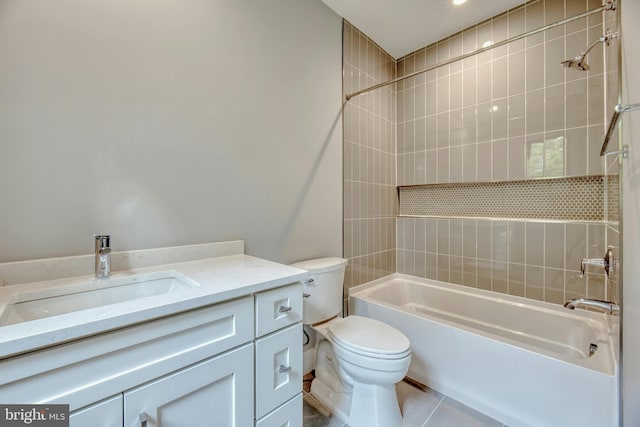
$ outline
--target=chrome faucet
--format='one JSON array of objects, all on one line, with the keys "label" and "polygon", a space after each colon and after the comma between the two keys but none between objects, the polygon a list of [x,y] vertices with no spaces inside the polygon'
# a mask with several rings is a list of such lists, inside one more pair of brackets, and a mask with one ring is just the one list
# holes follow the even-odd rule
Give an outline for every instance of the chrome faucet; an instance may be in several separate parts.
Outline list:
[{"label": "chrome faucet", "polygon": [[587,269],[585,268],[589,265],[603,267],[607,276],[613,273],[615,262],[612,248],[608,248],[603,258],[590,259],[586,258],[581,261],[581,273],[583,277]]},{"label": "chrome faucet", "polygon": [[111,260],[110,235],[94,235],[95,239],[95,278],[109,278],[111,271]]},{"label": "chrome faucet", "polygon": [[617,304],[610,302],[606,301],[589,299],[581,298],[573,298],[565,301],[564,307],[572,310],[579,307],[585,307],[594,308],[607,313],[616,315],[620,313],[620,308]]}]

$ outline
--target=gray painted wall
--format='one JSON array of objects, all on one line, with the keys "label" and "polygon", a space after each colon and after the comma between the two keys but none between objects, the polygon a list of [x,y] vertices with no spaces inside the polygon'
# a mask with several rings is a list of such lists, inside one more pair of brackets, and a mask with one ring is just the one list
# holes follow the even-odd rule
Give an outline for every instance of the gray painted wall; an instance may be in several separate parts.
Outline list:
[{"label": "gray painted wall", "polygon": [[312,257],[342,255],[342,228],[341,19],[318,0],[57,0],[53,2],[3,0],[0,4],[0,220],[0,262],[88,253],[93,251],[92,233],[111,233],[113,250],[128,250],[245,238],[247,253],[285,263]]},{"label": "gray painted wall", "polygon": [[[630,145],[630,158],[623,160],[622,178],[623,194],[623,371],[623,426],[640,426],[640,262],[640,185],[640,112],[629,112],[624,115],[621,122],[623,127],[623,143]],[[640,102],[640,82],[638,78],[640,67],[640,29],[637,24],[640,20],[640,2],[633,0],[625,0],[621,2],[622,26],[622,37],[623,103],[627,104]]]}]

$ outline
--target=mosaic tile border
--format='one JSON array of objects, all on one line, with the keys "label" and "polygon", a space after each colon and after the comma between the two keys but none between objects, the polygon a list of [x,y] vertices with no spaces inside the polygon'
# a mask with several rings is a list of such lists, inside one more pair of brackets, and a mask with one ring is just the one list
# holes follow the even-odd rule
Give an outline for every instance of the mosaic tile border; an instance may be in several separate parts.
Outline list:
[{"label": "mosaic tile border", "polygon": [[[427,216],[532,219],[591,221],[603,221],[605,217],[605,184],[611,188],[617,185],[618,176],[607,176],[598,175],[565,178],[477,183],[439,184],[399,187],[400,209],[400,216]],[[608,215],[611,221],[618,216],[617,209],[613,209],[610,202]]]}]

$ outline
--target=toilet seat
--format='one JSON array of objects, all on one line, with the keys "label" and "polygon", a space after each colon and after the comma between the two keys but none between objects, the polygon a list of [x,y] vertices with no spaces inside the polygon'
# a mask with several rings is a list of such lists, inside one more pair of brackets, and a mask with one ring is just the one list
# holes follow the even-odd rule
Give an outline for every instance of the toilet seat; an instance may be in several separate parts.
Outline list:
[{"label": "toilet seat", "polygon": [[411,353],[410,343],[407,337],[395,328],[374,319],[352,315],[345,318],[337,318],[329,322],[327,326],[328,334],[334,344],[352,353],[375,359],[404,359]]}]

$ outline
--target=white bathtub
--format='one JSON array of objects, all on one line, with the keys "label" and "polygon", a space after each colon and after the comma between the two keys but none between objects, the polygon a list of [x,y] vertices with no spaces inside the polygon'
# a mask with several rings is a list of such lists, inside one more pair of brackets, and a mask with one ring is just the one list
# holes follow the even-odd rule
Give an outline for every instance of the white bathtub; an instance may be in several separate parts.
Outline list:
[{"label": "white bathtub", "polygon": [[[572,311],[557,305],[399,274],[395,274],[351,289],[349,303],[350,313],[375,318],[396,327],[410,339],[413,351],[409,377],[464,403],[511,426],[553,427],[587,426],[600,427],[617,426],[617,373],[609,315],[579,310]],[[590,355],[591,344],[597,345],[597,350]]]}]

